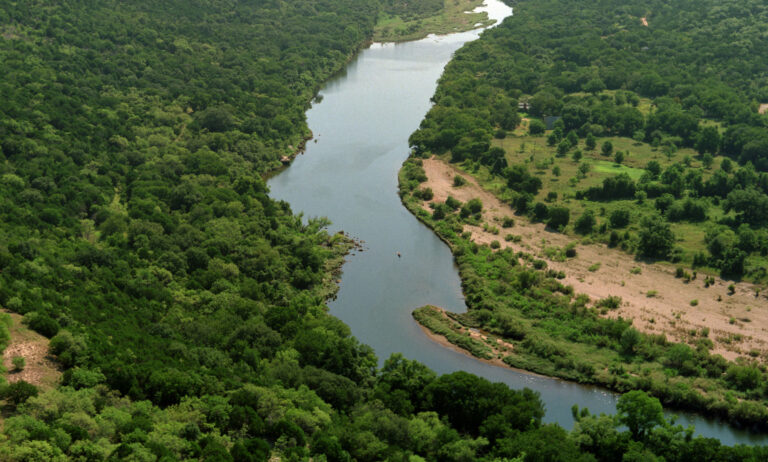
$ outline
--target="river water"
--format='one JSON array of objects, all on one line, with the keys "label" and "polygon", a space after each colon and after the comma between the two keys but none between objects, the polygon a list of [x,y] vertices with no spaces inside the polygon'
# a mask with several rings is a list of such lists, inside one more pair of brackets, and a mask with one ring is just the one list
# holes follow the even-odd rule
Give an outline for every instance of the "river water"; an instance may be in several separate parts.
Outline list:
[{"label": "river water", "polygon": [[[307,112],[308,123],[315,137],[289,167],[269,181],[272,197],[287,201],[295,212],[303,212],[306,217],[325,216],[332,221],[331,232],[340,230],[363,241],[365,250],[351,254],[347,259],[337,299],[329,303],[330,312],[350,326],[353,336],[373,347],[381,362],[396,351],[425,364],[440,374],[463,370],[517,389],[527,387],[539,392],[546,408],[545,422],[556,422],[566,428],[573,427],[571,408],[574,403],[595,413],[615,413],[616,394],[598,388],[534,376],[487,364],[434,343],[420,329],[411,316],[412,310],[426,304],[433,304],[457,312],[466,311],[457,270],[449,248],[403,207],[397,194],[397,173],[409,152],[408,137],[416,129],[430,107],[430,100],[443,69],[455,51],[465,43],[479,37],[480,30],[397,44],[374,44],[360,53],[341,74],[327,83],[321,91],[322,101]],[[695,425],[697,434],[717,438],[727,445],[764,443],[766,438],[694,415],[679,414],[678,424]],[[491,18],[499,20],[511,15],[511,9],[497,0],[486,0],[486,10]]]}]

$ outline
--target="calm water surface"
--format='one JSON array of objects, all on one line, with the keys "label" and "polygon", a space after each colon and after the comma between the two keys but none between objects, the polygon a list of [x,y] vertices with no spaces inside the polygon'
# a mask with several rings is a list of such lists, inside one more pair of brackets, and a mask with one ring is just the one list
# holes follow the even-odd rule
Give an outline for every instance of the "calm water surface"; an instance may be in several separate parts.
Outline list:
[{"label": "calm water surface", "polygon": [[[344,321],[359,340],[372,346],[381,361],[396,352],[420,361],[440,374],[463,370],[517,388],[528,387],[539,392],[546,407],[545,421],[571,428],[573,424],[570,410],[573,404],[588,408],[594,413],[614,413],[617,396],[608,391],[547,378],[541,378],[486,364],[432,342],[421,331],[411,316],[412,310],[426,304],[434,304],[459,313],[466,310],[459,277],[449,248],[403,207],[397,194],[397,172],[408,155],[408,137],[418,126],[427,111],[439,77],[456,49],[479,36],[479,30],[399,44],[375,44],[360,53],[343,74],[327,83],[320,93],[324,98],[307,112],[308,122],[317,142],[309,142],[305,153],[297,157],[290,167],[269,181],[272,197],[289,202],[295,212],[304,212],[305,216],[326,216],[332,220],[331,232],[341,230],[365,242],[365,251],[347,257],[338,298],[329,304],[331,313]],[[763,443],[766,439],[697,416],[681,415],[677,423],[695,425],[698,434],[718,438],[726,444],[743,443]],[[511,9],[496,0],[488,0],[487,10],[492,18],[501,19],[511,14]]]}]

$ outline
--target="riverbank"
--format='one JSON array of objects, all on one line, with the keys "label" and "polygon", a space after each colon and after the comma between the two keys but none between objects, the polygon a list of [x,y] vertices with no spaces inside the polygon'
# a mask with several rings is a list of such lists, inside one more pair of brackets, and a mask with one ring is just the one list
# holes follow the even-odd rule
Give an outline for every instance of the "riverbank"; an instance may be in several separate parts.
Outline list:
[{"label": "riverbank", "polygon": [[[768,342],[768,332],[762,328],[768,324],[768,311],[760,309],[753,310],[749,306],[762,307],[766,302],[755,296],[757,287],[749,283],[728,281],[718,278],[708,284],[701,273],[697,280],[687,281],[675,276],[676,266],[669,264],[643,262],[617,248],[612,249],[600,243],[585,243],[578,238],[548,229],[544,223],[532,223],[527,217],[519,215],[490,191],[484,189],[474,176],[439,157],[422,160],[427,179],[423,186],[432,190],[435,197],[421,203],[422,209],[429,209],[429,202],[441,203],[451,196],[463,203],[477,197],[485,204],[481,219],[487,226],[465,225],[465,230],[471,233],[470,239],[479,244],[488,245],[497,240],[500,249],[528,252],[547,263],[547,268],[564,272],[560,282],[573,287],[576,293],[588,295],[592,301],[617,296],[622,300],[616,308],[603,310],[602,315],[615,319],[632,319],[634,328],[651,335],[664,334],[670,341],[687,343],[693,347],[704,337],[712,342],[711,352],[732,361],[738,358],[753,358],[764,361]],[[503,231],[516,237],[507,241],[494,227],[506,220],[514,220],[515,225]],[[456,174],[466,178],[466,185],[457,188],[452,185]],[[572,248],[575,254],[569,259],[555,249]],[[694,307],[691,300],[698,301]]]},{"label": "riverbank", "polygon": [[[616,315],[605,316],[623,305],[621,298],[611,295],[602,298],[580,294],[568,280],[568,264],[590,252],[589,246],[572,246],[565,242],[551,243],[551,233],[535,228],[528,229],[524,218],[512,217],[512,211],[478,186],[467,174],[462,182],[454,179],[460,173],[438,159],[409,159],[400,174],[401,198],[408,209],[449,244],[456,258],[469,310],[467,314],[451,317],[457,326],[447,332],[448,323],[437,328],[448,341],[483,359],[492,357],[479,343],[466,340],[467,329],[479,329],[497,336],[513,346],[502,359],[505,365],[575,382],[599,385],[618,392],[643,389],[658,397],[669,407],[727,418],[732,422],[765,428],[767,415],[759,400],[743,390],[735,377],[743,371],[757,370],[750,366],[728,363],[722,356],[709,353],[703,340],[694,349],[668,340],[663,333],[646,334],[633,327],[632,322]],[[614,258],[596,257],[606,265],[606,273],[615,276]],[[601,266],[587,260],[587,273],[596,273]],[[551,249],[548,257],[542,249]]]}]

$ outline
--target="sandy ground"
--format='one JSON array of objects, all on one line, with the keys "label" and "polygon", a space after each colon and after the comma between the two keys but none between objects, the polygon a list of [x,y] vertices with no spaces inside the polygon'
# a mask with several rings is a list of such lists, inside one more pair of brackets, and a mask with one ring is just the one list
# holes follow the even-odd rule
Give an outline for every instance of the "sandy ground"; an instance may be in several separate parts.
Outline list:
[{"label": "sandy ground", "polygon": [[641,22],[643,26],[648,27],[649,25],[646,17],[642,17],[641,20]]},{"label": "sandy ground", "polygon": [[758,114],[763,114],[768,113],[768,103],[762,103],[764,104],[760,104],[758,112],[760,113]]},{"label": "sandy ground", "polygon": [[[48,354],[48,346],[49,340],[45,337],[28,329],[21,324],[22,316],[10,312],[13,322],[11,330],[11,341],[3,354],[3,364],[7,371],[6,379],[11,383],[23,380],[34,385],[45,389],[54,387],[58,382],[61,373],[59,365]],[[23,371],[19,372],[13,371],[12,358],[17,356],[25,357],[26,363]]]},{"label": "sandy ground", "polygon": [[[463,202],[473,198],[480,198],[484,205],[483,219],[500,229],[499,236],[485,231],[480,227],[464,226],[465,231],[471,231],[474,242],[486,244],[497,239],[503,247],[533,254],[547,262],[550,268],[564,272],[567,276],[560,282],[574,287],[576,293],[586,294],[594,301],[611,296],[622,297],[622,307],[610,311],[606,316],[632,319],[635,327],[644,332],[657,334],[664,333],[669,340],[694,343],[704,328],[709,329],[708,338],[714,342],[713,352],[730,359],[757,353],[759,359],[765,362],[768,351],[768,298],[764,295],[756,295],[758,287],[748,283],[737,283],[734,295],[728,295],[729,282],[716,277],[716,282],[708,288],[704,288],[704,274],[689,283],[674,277],[675,266],[667,264],[648,264],[637,260],[632,256],[601,244],[577,245],[577,256],[564,262],[553,261],[544,256],[544,247],[564,247],[577,239],[560,233],[548,231],[543,224],[532,224],[524,217],[516,216],[511,208],[501,202],[491,193],[482,189],[474,179],[441,160],[433,158],[423,161],[428,181],[424,184],[434,191],[433,201],[442,202],[450,195]],[[514,217],[515,227],[502,229],[499,222],[505,216]],[[453,187],[453,179],[459,173],[467,179],[467,184],[458,188]],[[506,242],[503,236],[508,233],[521,236],[522,240],[518,243]],[[601,267],[594,272],[587,269],[599,262]],[[637,274],[630,272],[636,268],[641,271]],[[694,300],[699,301],[695,307],[690,303]],[[424,207],[429,210],[426,201]]]}]

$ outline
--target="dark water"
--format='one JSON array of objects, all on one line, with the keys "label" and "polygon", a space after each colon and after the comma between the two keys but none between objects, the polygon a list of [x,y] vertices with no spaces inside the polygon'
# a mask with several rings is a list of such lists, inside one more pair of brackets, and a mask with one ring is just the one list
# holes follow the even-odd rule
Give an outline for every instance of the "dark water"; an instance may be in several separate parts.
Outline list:
[{"label": "dark water", "polygon": [[[273,197],[289,202],[295,212],[304,212],[305,216],[326,216],[333,222],[330,231],[341,230],[365,242],[366,250],[347,259],[337,300],[329,304],[331,313],[344,321],[359,340],[372,346],[381,360],[396,352],[420,361],[440,374],[463,370],[516,388],[528,387],[539,392],[547,410],[545,421],[571,428],[573,424],[570,410],[573,404],[588,408],[594,413],[614,413],[617,396],[608,391],[547,378],[541,378],[486,364],[432,342],[421,331],[411,316],[412,310],[426,304],[434,304],[457,312],[466,311],[457,270],[448,247],[403,207],[397,194],[397,172],[408,155],[408,137],[417,127],[427,111],[439,77],[454,51],[467,41],[477,38],[477,31],[400,44],[376,44],[360,53],[343,74],[327,83],[321,92],[322,101],[307,112],[308,121],[317,141],[308,143],[306,152],[297,158],[289,168],[269,181]],[[765,438],[693,415],[681,415],[677,421],[683,425],[694,424],[698,434],[719,439],[724,443],[763,443]],[[493,13],[503,18],[510,11],[494,0],[490,0]]]}]

